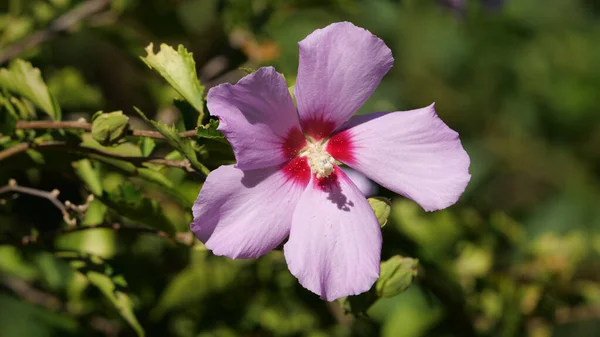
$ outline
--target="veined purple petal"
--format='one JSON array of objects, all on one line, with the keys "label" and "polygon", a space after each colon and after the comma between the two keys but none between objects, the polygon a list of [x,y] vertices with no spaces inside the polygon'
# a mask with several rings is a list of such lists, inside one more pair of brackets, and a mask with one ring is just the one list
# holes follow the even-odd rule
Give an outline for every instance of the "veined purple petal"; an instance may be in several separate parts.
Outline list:
[{"label": "veined purple petal", "polygon": [[382,238],[378,222],[366,199],[337,165],[333,174],[327,178],[317,179],[312,175],[311,180],[300,198],[293,216],[290,237],[283,250],[290,270],[304,287],[329,301],[342,297],[366,292],[378,278]]},{"label": "veined purple petal", "polygon": [[216,255],[222,255],[232,258],[251,258],[258,257],[274,249],[288,236],[295,207],[308,181],[308,175],[305,180],[300,174],[290,175],[289,166],[243,171],[230,165],[221,167],[210,173],[193,207],[194,218],[191,228],[197,237]]},{"label": "veined purple petal", "polygon": [[317,140],[328,136],[334,130],[350,118],[367,100],[373,93],[383,77],[389,70],[393,63],[393,58],[390,50],[383,41],[365,29],[357,27],[348,22],[341,22],[332,24],[322,29],[316,30],[299,43],[300,50],[298,74],[294,91],[299,114],[304,132]]},{"label": "veined purple petal", "polygon": [[469,168],[470,158],[462,146],[457,133],[451,129],[438,117],[433,104],[425,108],[408,111],[372,114],[355,116],[344,126],[344,130],[336,134],[329,140],[328,151],[335,158],[363,173],[381,185],[395,192],[403,195],[415,201],[427,211],[443,209],[457,202],[470,180]]},{"label": "veined purple petal", "polygon": [[264,67],[241,79],[238,83],[234,85],[227,83],[216,86],[209,91],[207,99],[208,105],[211,115],[218,116],[220,120],[218,129],[222,131],[232,146],[237,160],[237,167],[244,170],[263,168],[280,165],[294,157],[305,144],[305,139],[301,132],[297,114],[284,79],[273,67]]}]

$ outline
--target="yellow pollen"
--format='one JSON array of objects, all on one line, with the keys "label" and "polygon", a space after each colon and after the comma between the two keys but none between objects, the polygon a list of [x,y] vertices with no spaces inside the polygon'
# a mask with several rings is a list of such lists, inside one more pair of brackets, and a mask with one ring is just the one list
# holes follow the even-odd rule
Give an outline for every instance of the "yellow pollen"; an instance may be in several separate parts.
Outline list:
[{"label": "yellow pollen", "polygon": [[323,144],[317,143],[312,143],[314,144],[309,144],[304,153],[307,157],[309,166],[313,174],[315,174],[318,179],[323,178],[329,177],[333,173],[334,169],[333,165],[335,161],[333,157],[325,150]]}]

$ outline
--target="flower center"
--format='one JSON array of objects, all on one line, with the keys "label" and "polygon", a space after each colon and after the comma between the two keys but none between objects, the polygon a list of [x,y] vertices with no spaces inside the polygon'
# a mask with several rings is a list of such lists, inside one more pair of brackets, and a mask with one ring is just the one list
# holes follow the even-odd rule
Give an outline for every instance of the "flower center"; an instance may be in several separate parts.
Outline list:
[{"label": "flower center", "polygon": [[315,143],[309,143],[305,151],[304,150],[304,155],[307,157],[309,166],[313,174],[315,174],[318,179],[329,177],[333,173],[334,169],[333,165],[335,161],[333,157],[325,150],[325,146],[319,142]]}]

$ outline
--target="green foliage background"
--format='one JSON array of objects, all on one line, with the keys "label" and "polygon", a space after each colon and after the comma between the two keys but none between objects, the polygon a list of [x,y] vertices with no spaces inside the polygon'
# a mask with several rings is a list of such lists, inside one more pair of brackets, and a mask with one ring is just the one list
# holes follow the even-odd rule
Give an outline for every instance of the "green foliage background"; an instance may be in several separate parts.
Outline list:
[{"label": "green foliage background", "polygon": [[[0,74],[0,152],[25,144],[29,148],[0,160],[0,186],[13,186],[9,181],[41,191],[60,190],[59,200],[88,208],[68,210],[68,218],[47,200],[22,193],[0,194],[0,336],[163,336],[186,337],[282,336],[330,336],[439,337],[499,336],[563,337],[600,336],[600,120],[597,104],[600,87],[600,4],[594,0],[507,0],[499,10],[487,10],[477,0],[466,1],[462,13],[432,0],[90,0],[0,0],[0,59],[37,31],[48,32],[47,39],[4,60]],[[346,19],[379,35],[394,52],[395,65],[360,113],[414,109],[435,102],[440,117],[458,132],[471,158],[472,181],[458,204],[444,211],[424,213],[415,203],[382,190],[379,194],[392,199],[391,213],[384,231],[383,261],[398,255],[418,259],[418,275],[409,289],[398,295],[373,301],[364,296],[341,303],[326,303],[301,287],[287,269],[282,253],[277,250],[257,260],[235,261],[211,255],[189,232],[190,210],[207,171],[234,160],[230,148],[214,129],[199,98],[212,86],[244,77],[246,68],[274,65],[293,86],[298,60],[297,42],[315,29]],[[200,83],[193,86],[197,96],[173,87],[161,77],[143,49],[150,44],[182,45],[192,53]],[[91,121],[96,111],[123,111],[129,118],[128,128],[95,135],[82,128],[26,129],[16,123],[40,120]],[[88,2],[108,4],[65,29],[57,29],[56,20]],[[158,130],[167,141],[140,137],[130,130]],[[41,79],[25,61],[7,63],[18,56],[41,70]],[[182,138],[176,133],[196,129],[200,130]],[[165,166],[165,160],[184,164],[179,167]]]}]

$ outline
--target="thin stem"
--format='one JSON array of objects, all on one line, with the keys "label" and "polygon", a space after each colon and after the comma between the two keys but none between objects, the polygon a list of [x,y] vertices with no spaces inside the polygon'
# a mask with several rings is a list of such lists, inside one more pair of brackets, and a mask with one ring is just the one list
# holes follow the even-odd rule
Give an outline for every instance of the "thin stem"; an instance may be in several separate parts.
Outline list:
[{"label": "thin stem", "polygon": [[[29,129],[37,130],[42,129],[50,130],[55,129],[73,129],[78,130],[91,131],[91,124],[79,121],[18,121],[15,128],[24,130]],[[147,137],[157,139],[164,139],[163,135],[156,131],[146,130],[133,130],[129,129],[128,135],[140,137]],[[190,130],[179,133],[179,137],[186,138],[195,137],[196,133],[196,130]]]},{"label": "thin stem", "polygon": [[1,161],[9,157],[29,149],[41,149],[45,148],[54,149],[63,149],[68,151],[75,152],[98,155],[104,157],[117,159],[133,163],[138,166],[144,163],[156,164],[166,166],[180,168],[185,170],[191,173],[195,172],[188,160],[169,160],[161,158],[153,158],[130,156],[109,152],[93,148],[68,143],[61,141],[46,141],[48,142],[36,143],[22,143],[2,151],[0,151],[0,161]]},{"label": "thin stem", "polygon": [[5,274],[0,274],[0,284],[1,284],[12,291],[26,301],[43,307],[52,311],[56,311],[60,310],[67,311],[67,307],[55,296],[44,292],[32,286],[24,280]]},{"label": "thin stem", "polygon": [[64,220],[68,223],[72,224],[73,220],[70,215],[65,204],[58,200],[59,190],[54,190],[49,192],[28,187],[18,186],[15,180],[10,180],[8,185],[0,187],[0,195],[11,192],[16,193],[25,194],[49,200],[62,214]]},{"label": "thin stem", "polygon": [[19,153],[25,151],[30,148],[28,143],[21,143],[17,145],[6,149],[2,151],[0,151],[0,161]]},{"label": "thin stem", "polygon": [[555,318],[558,323],[563,324],[586,320],[598,319],[600,316],[600,306],[596,305],[591,305],[587,306],[568,308],[561,308],[555,311]]},{"label": "thin stem", "polygon": [[107,223],[91,226],[77,226],[77,224],[71,216],[68,209],[72,209],[84,213],[93,198],[88,198],[86,204],[79,206],[72,205],[69,201],[62,203],[58,198],[59,190],[46,191],[28,187],[19,186],[15,180],[11,179],[7,185],[0,187],[0,195],[11,192],[29,195],[49,200],[63,215],[63,219],[71,226],[40,234],[40,237],[26,236],[19,241],[23,244],[38,243],[45,240],[52,239],[58,236],[71,233],[100,228],[111,229],[116,232],[119,231],[124,231],[136,233],[145,233],[161,237],[166,238],[176,243],[192,246],[195,242],[193,234],[189,232],[176,233],[173,237],[166,232],[147,227],[131,225],[124,226],[118,223],[108,224]]}]

